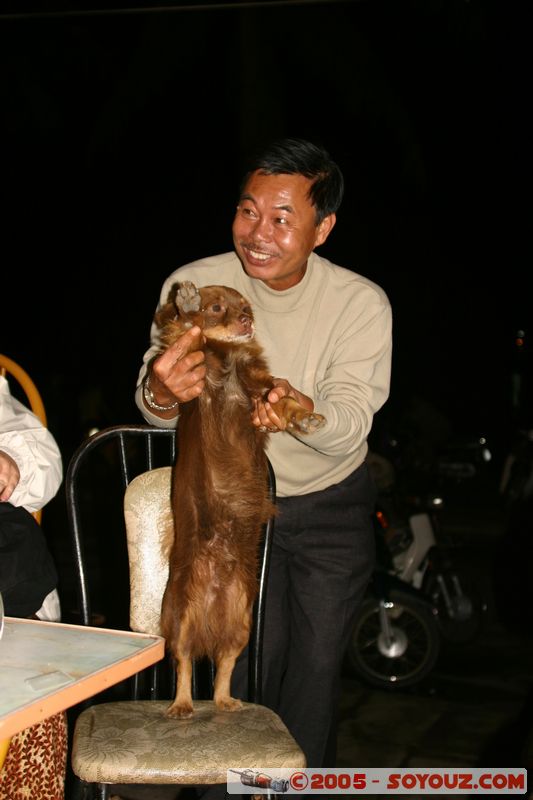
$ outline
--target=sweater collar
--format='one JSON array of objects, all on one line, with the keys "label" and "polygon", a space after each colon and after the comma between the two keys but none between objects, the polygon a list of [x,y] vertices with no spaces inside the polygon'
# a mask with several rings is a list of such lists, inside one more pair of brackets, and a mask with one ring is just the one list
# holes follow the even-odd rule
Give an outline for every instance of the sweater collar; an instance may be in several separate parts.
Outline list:
[{"label": "sweater collar", "polygon": [[301,281],[293,287],[283,290],[276,290],[272,289],[260,280],[249,278],[246,274],[247,296],[251,303],[271,313],[286,313],[294,310],[306,302],[308,297],[319,277],[319,257],[313,252],[309,255],[306,271]]}]

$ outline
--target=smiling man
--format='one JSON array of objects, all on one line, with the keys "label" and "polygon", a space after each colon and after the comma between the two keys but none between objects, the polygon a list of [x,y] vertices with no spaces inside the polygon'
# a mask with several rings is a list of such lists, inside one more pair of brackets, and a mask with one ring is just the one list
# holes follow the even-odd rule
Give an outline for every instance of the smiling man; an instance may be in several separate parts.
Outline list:
[{"label": "smiling man", "polygon": [[235,249],[248,275],[263,281],[267,286],[278,291],[291,288],[300,282],[305,275],[309,254],[326,240],[336,221],[335,213],[331,212],[323,216],[314,209],[309,197],[310,179],[300,174],[268,174],[255,170],[248,178],[238,206],[233,226],[233,234]]},{"label": "smiling man", "polygon": [[[277,711],[306,754],[308,767],[335,766],[335,720],[342,662],[354,618],[374,566],[374,542],[371,521],[375,492],[366,466],[367,440],[374,415],[389,396],[392,316],[384,290],[355,272],[335,265],[314,252],[331,234],[343,194],[343,178],[340,169],[323,148],[305,140],[287,139],[276,142],[252,161],[243,181],[233,224],[234,251],[193,262],[174,271],[163,284],[159,305],[165,304],[172,283],[190,280],[199,287],[220,283],[238,290],[253,305],[258,339],[265,351],[276,384],[268,399],[255,401],[249,424],[272,431],[267,450],[276,475],[278,510],[268,587],[263,671],[265,704]],[[145,354],[137,385],[136,403],[147,422],[164,427],[178,424],[179,404],[192,401],[204,389],[205,371],[200,329],[194,327],[161,355],[158,328],[152,323],[151,346]],[[328,423],[309,438],[286,434],[270,403],[288,394],[309,409],[324,415]],[[244,696],[244,658],[235,670],[235,695]]]}]

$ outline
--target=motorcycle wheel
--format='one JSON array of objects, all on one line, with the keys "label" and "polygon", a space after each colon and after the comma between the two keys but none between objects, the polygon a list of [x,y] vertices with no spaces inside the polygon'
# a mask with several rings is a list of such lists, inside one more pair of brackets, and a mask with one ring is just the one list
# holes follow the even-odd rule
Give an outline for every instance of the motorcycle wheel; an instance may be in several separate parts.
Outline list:
[{"label": "motorcycle wheel", "polygon": [[378,598],[368,597],[364,600],[357,618],[348,649],[348,661],[356,675],[367,684],[373,687],[398,691],[421,682],[432,671],[440,652],[440,635],[437,621],[430,607],[410,594],[392,590],[389,599],[390,603],[386,612],[391,626],[392,640],[387,642],[380,623],[380,606]]}]

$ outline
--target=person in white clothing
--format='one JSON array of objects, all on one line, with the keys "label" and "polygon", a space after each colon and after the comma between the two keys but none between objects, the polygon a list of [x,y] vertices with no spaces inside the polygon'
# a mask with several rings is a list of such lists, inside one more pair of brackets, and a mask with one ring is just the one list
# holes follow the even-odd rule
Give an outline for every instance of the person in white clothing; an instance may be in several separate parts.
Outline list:
[{"label": "person in white clothing", "polygon": [[42,508],[56,495],[63,477],[62,456],[53,435],[31,411],[11,394],[7,379],[0,375],[0,585],[6,614],[14,616],[32,616],[49,621],[60,621],[61,611],[57,587],[57,573],[43,533],[31,514]]},{"label": "person in white clothing", "polygon": [[[233,224],[234,251],[202,259],[175,270],[163,284],[159,304],[163,304],[174,281],[193,281],[196,285],[223,284],[238,290],[251,303],[256,321],[256,334],[275,377],[275,388],[266,399],[257,399],[251,413],[251,424],[273,433],[266,448],[276,476],[278,506],[267,596],[263,666],[263,701],[278,712],[304,751],[310,768],[335,766],[335,721],[342,661],[356,614],[374,565],[374,542],[371,519],[376,494],[365,461],[373,416],[388,398],[392,343],[392,314],[387,296],[379,286],[355,272],[334,264],[314,252],[331,234],[343,193],[343,175],[324,148],[302,139],[286,139],[273,144],[251,161],[242,185]],[[147,422],[166,427],[178,425],[179,403],[192,402],[203,391],[205,376],[201,331],[194,327],[162,354],[157,326],[152,323],[150,348],[145,353],[136,389],[136,403]],[[323,414],[328,424],[308,437],[282,433],[283,425],[270,404],[286,394],[294,397],[307,408]],[[235,691],[243,696],[245,668],[243,657],[234,672]]]},{"label": "person in white clothing", "polygon": [[[17,617],[31,617],[50,622],[60,622],[61,610],[57,586],[57,571],[42,529],[32,514],[42,508],[56,495],[63,477],[62,457],[55,439],[35,414],[10,394],[8,381],[0,375],[0,590],[6,615]],[[0,776],[0,798],[45,796],[54,800],[64,800],[68,743],[67,712],[60,712],[16,734],[11,741]]]}]

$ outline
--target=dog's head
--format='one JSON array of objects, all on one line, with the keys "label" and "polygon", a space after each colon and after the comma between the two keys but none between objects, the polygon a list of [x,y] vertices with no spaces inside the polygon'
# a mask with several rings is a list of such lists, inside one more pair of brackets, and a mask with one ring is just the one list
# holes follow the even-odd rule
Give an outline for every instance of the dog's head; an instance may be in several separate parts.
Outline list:
[{"label": "dog's head", "polygon": [[252,309],[248,301],[234,289],[223,286],[209,286],[198,289],[192,282],[174,283],[165,304],[156,315],[155,322],[163,331],[163,338],[169,340],[164,329],[173,329],[174,337],[195,325],[201,328],[206,339],[236,343],[250,341],[254,336],[254,321]]}]

